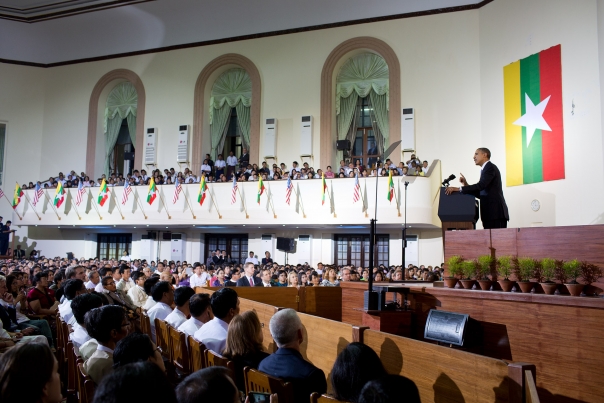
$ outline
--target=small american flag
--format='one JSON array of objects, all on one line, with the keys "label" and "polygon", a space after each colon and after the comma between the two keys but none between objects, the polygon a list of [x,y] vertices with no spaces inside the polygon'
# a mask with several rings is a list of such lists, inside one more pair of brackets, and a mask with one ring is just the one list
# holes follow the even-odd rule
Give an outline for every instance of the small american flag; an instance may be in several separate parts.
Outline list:
[{"label": "small american flag", "polygon": [[76,195],[76,204],[78,207],[81,203],[83,199],[82,197],[86,192],[86,188],[84,188],[83,183],[82,181],[79,181],[78,187]]},{"label": "small american flag", "polygon": [[233,174],[232,194],[231,200],[231,204],[235,204],[236,202],[236,195],[238,188],[238,186],[236,180],[236,176],[237,175]]},{"label": "small american flag", "polygon": [[[43,190],[39,184],[37,182],[35,186],[35,191],[33,199],[33,204],[35,207],[43,194]],[[2,197],[1,195],[0,197]]]},{"label": "small american flag", "polygon": [[353,194],[353,203],[356,203],[360,198],[360,186],[358,178],[358,174],[356,174],[355,177],[354,187]]},{"label": "small american flag", "polygon": [[4,193],[1,188],[0,190],[0,199],[2,196],[3,198],[5,194]]},{"label": "small american flag", "polygon": [[179,197],[179,195],[182,191],[182,187],[180,182],[177,178],[175,185],[175,189],[173,199],[173,204],[174,204],[178,201]]},{"label": "small american flag", "polygon": [[289,206],[290,205],[291,195],[293,186],[291,181],[291,177],[288,176],[287,184],[286,189],[286,202]]},{"label": "small american flag", "polygon": [[127,179],[124,184],[123,194],[122,201],[122,205],[125,205],[128,200],[128,198],[132,191],[132,188]]}]

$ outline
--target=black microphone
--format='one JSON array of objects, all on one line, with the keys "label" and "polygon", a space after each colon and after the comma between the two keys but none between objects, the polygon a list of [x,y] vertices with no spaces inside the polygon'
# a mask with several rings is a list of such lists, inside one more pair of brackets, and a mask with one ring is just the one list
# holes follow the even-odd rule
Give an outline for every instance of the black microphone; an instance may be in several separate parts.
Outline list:
[{"label": "black microphone", "polygon": [[457,177],[453,174],[452,173],[449,177],[442,182],[442,185],[446,187],[449,186],[449,182]]}]

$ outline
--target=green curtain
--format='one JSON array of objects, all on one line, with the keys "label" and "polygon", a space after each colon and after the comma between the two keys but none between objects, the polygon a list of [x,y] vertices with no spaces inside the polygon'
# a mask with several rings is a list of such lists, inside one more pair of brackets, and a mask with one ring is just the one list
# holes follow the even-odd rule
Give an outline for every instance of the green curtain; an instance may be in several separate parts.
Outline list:
[{"label": "green curtain", "polygon": [[369,95],[379,128],[384,140],[383,145],[388,144],[389,132],[388,116],[389,104],[389,72],[387,63],[381,56],[370,53],[363,53],[349,59],[341,67],[336,80],[336,100],[337,134],[338,139],[345,139],[349,133],[357,103],[359,97],[363,98]]},{"label": "green curtain", "polygon": [[6,129],[6,125],[2,124],[0,124],[0,184],[1,186],[3,182],[4,164],[4,151],[5,145]]},{"label": "green curtain", "polygon": [[132,144],[136,147],[136,121],[138,97],[136,90],[131,82],[124,82],[115,86],[110,93],[106,102],[104,123],[105,141],[106,154],[105,155],[105,167],[104,171],[105,175],[109,175],[111,157],[117,140],[123,119],[127,119],[128,128]]},{"label": "green curtain", "polygon": [[210,116],[211,148],[211,156],[215,161],[219,145],[225,143],[223,138],[226,134],[226,130],[230,117],[231,108],[235,107],[237,112],[239,125],[242,135],[242,139],[243,143],[249,146],[250,122],[250,111],[252,92],[252,85],[251,80],[248,74],[244,69],[236,68],[225,71],[219,76],[212,87],[209,112]]}]

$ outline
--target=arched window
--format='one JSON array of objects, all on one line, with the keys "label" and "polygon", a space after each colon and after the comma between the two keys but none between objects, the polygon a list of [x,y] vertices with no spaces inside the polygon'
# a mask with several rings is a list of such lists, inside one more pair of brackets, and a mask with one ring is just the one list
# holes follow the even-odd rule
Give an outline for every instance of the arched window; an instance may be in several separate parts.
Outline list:
[{"label": "arched window", "polygon": [[104,172],[108,177],[111,172],[123,173],[125,175],[132,172],[125,172],[131,170],[131,162],[136,141],[136,122],[138,98],[136,88],[129,82],[122,82],[114,87],[111,91],[106,102],[104,120],[105,150],[105,159]]},{"label": "arched window", "polygon": [[[228,137],[241,137],[240,142],[243,147],[249,148],[250,140],[250,110],[252,102],[252,82],[247,72],[243,69],[235,68],[226,71],[217,78],[212,87],[209,113],[211,141],[211,156],[215,161],[218,154],[223,154],[227,134],[235,134]],[[236,127],[232,126],[236,123]]]},{"label": "arched window", "polygon": [[362,53],[347,60],[341,67],[336,80],[336,107],[337,135],[339,140],[347,139],[351,141],[353,151],[347,156],[354,162],[359,159],[363,165],[371,165],[375,162],[375,158],[383,153],[385,145],[389,145],[389,71],[387,63],[381,56],[371,53]]}]

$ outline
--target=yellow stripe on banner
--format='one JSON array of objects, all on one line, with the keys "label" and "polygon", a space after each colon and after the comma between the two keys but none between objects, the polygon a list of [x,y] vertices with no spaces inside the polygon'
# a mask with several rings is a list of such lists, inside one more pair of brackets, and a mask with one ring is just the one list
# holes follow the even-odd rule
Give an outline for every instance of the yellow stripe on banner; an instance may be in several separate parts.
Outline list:
[{"label": "yellow stripe on banner", "polygon": [[515,186],[523,184],[522,140],[522,127],[513,124],[516,120],[520,118],[522,113],[521,106],[520,65],[520,61],[516,62],[504,67],[504,93],[505,115],[505,132],[506,154],[506,186]]}]

